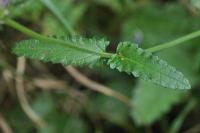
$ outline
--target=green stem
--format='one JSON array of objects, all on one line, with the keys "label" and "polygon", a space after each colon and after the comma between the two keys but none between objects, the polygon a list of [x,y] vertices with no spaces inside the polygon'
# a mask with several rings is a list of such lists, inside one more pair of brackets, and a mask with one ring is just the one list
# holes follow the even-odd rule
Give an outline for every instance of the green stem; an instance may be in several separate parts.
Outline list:
[{"label": "green stem", "polygon": [[194,32],[179,38],[174,40],[160,45],[150,48],[146,49],[147,51],[151,52],[155,52],[168,48],[178,45],[184,42],[200,36],[200,30],[195,32]]},{"label": "green stem", "polygon": [[98,52],[97,52],[87,49],[80,47],[79,47],[75,45],[71,42],[66,40],[65,41],[56,39],[54,38],[50,38],[37,33],[29,29],[22,25],[11,19],[6,19],[4,20],[5,24],[6,24],[14,28],[31,37],[39,40],[53,43],[53,42],[64,46],[70,48],[77,49],[77,50],[89,53],[98,55],[102,57],[109,58],[113,55],[112,53]]},{"label": "green stem", "polygon": [[71,35],[75,35],[75,31],[72,27],[64,17],[59,11],[55,5],[51,0],[41,0],[42,3],[46,6],[47,6],[47,7],[58,19],[63,25],[65,28],[66,29],[68,30],[70,35],[73,36]]},{"label": "green stem", "polygon": [[178,133],[186,117],[192,110],[192,108],[193,110],[196,104],[196,101],[194,99],[190,99],[190,100],[187,104],[182,111],[173,122],[169,130],[169,133]]},{"label": "green stem", "polygon": [[27,35],[37,39],[40,40],[49,41],[49,38],[45,36],[43,36],[27,28],[22,25],[11,19],[6,19],[4,20],[5,24],[6,24],[17,30],[18,30]]}]

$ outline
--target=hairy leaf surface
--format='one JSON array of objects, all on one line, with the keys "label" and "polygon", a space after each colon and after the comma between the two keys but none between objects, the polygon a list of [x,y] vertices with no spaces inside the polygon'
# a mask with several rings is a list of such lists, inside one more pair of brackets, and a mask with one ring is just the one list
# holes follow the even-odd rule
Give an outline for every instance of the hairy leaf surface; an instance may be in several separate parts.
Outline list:
[{"label": "hairy leaf surface", "polygon": [[178,71],[173,67],[167,64],[167,62],[162,60],[157,57],[159,56],[153,56],[151,53],[144,50],[140,48],[136,45],[129,42],[122,42],[124,43],[120,43],[117,49],[117,54],[116,54],[110,59],[109,59],[108,63],[112,69],[116,68],[117,69],[121,72],[125,72],[130,73],[137,77],[141,77],[144,80],[153,82],[160,85],[164,87],[176,89],[191,89],[190,84],[188,80],[186,79],[182,73]]},{"label": "hairy leaf surface", "polygon": [[[90,64],[96,61],[100,58],[100,55],[96,54],[95,53],[100,53],[105,51],[105,49],[109,42],[102,39],[98,40],[94,39],[78,38],[76,37],[71,39],[67,39],[67,42],[72,42],[73,45],[78,47],[78,49],[65,46],[64,44],[62,45],[51,42],[47,42],[33,39],[21,41],[17,43],[13,50],[14,53],[20,56],[23,56],[34,59],[38,59],[46,62],[50,61],[54,63],[61,63],[65,65],[76,65],[78,66],[83,65]],[[86,50],[94,51],[94,53],[93,53]]]}]

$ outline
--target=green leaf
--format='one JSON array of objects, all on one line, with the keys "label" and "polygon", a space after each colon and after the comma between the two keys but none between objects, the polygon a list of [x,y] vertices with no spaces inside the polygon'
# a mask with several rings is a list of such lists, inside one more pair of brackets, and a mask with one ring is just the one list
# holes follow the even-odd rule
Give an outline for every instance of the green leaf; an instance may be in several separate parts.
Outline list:
[{"label": "green leaf", "polygon": [[164,89],[161,87],[154,84],[142,81],[140,81],[138,86],[133,90],[133,94],[132,101],[133,108],[131,112],[131,115],[135,122],[139,125],[149,125],[156,121],[157,120],[171,109],[171,107],[179,102],[180,102],[184,95],[185,94],[184,91],[168,89]]},{"label": "green leaf", "polygon": [[68,45],[65,46],[64,44],[60,45],[52,42],[48,42],[37,40],[34,39],[21,41],[17,43],[13,50],[14,53],[20,56],[24,56],[28,58],[34,59],[38,59],[46,62],[50,61],[54,63],[61,63],[65,65],[77,65],[77,66],[89,64],[96,62],[100,57],[100,56],[101,55],[96,53],[101,53],[105,51],[105,49],[109,42],[102,39],[98,40],[94,39],[90,39],[74,37],[75,38],[66,39],[66,42],[70,42],[75,45],[72,46],[74,47],[68,47]]},{"label": "green leaf", "polygon": [[68,133],[66,132],[73,133],[87,133],[89,132],[89,128],[85,121],[84,121],[81,119],[77,117],[71,117],[73,116],[69,117],[68,117],[67,121],[66,119],[65,127],[63,131],[63,133]]},{"label": "green leaf", "polygon": [[124,42],[120,43],[117,49],[117,54],[116,54],[109,59],[108,63],[112,69],[116,68],[117,69],[121,72],[126,72],[132,74],[137,77],[141,77],[144,80],[153,82],[164,87],[175,89],[190,89],[191,87],[189,82],[184,76],[181,72],[178,71],[173,67],[167,64],[167,62],[160,59],[159,58],[158,56],[154,56],[150,53],[140,48],[136,45],[129,42]]},{"label": "green leaf", "polygon": [[[163,87],[155,85],[154,84],[145,82],[140,80],[138,85],[137,86],[133,91],[132,104],[134,107],[131,112],[132,117],[137,124],[142,125],[147,125],[151,124],[162,117],[162,116],[170,111],[172,107],[178,103],[178,102],[182,102],[187,96],[189,92],[190,91],[184,91],[167,89],[163,89]],[[190,80],[192,86],[196,86],[197,83],[199,83],[199,79],[196,74],[196,72],[191,69],[188,69],[194,61],[192,60],[190,56],[184,48],[180,47],[176,47],[172,49],[168,49],[159,53],[159,56],[166,60],[168,62],[174,65],[177,69],[182,71]]]},{"label": "green leaf", "polygon": [[[187,44],[184,48],[184,46],[179,46],[175,47],[172,49],[167,49],[159,53],[158,53],[161,58],[165,60],[169,63],[172,64],[179,70],[188,78],[191,86],[194,87],[199,83],[199,78],[198,73],[194,70],[196,69],[192,69],[194,65],[193,64],[195,61],[196,60],[191,57],[191,53],[187,51],[189,50],[188,49]],[[189,68],[191,69],[188,69]]]},{"label": "green leaf", "polygon": [[35,112],[42,118],[45,118],[46,117],[52,112],[56,109],[56,103],[53,99],[50,94],[46,93],[41,93],[37,94],[32,104],[32,107]]}]

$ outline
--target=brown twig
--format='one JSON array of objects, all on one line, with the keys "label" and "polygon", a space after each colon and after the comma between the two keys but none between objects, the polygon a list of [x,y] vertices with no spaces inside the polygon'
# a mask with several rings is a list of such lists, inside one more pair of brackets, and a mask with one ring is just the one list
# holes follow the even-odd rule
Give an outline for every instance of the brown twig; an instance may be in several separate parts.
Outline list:
[{"label": "brown twig", "polygon": [[194,17],[198,16],[198,13],[195,7],[194,8],[191,4],[190,5],[188,0],[187,0],[179,0],[182,5],[188,10],[190,14]]},{"label": "brown twig", "polygon": [[115,91],[110,88],[96,82],[86,77],[73,67],[71,66],[69,66],[65,68],[68,73],[78,82],[83,85],[92,90],[105,94],[105,95],[113,97],[125,103],[126,105],[131,106],[130,101],[130,99],[124,95],[120,93]]},{"label": "brown twig", "polygon": [[51,90],[55,89],[57,90],[66,88],[68,87],[65,82],[65,81],[54,79],[39,78],[34,78],[32,81],[32,86],[42,88],[44,90],[49,90],[53,89]]},{"label": "brown twig", "polygon": [[0,112],[0,128],[1,128],[3,133],[13,133],[12,129],[10,127],[7,122],[1,114]]},{"label": "brown twig", "polygon": [[46,124],[45,123],[31,108],[26,97],[26,94],[24,90],[24,83],[22,75],[24,74],[25,69],[25,65],[26,61],[24,57],[19,57],[17,60],[17,67],[16,74],[17,72],[16,79],[16,89],[18,98],[20,103],[22,107],[22,108],[27,115],[33,122],[38,128],[42,128],[45,127]]}]

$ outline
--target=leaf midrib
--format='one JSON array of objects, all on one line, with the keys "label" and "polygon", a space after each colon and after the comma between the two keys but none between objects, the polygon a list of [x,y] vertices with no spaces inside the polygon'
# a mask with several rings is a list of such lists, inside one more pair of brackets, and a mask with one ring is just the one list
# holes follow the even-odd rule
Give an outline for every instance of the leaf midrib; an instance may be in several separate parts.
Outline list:
[{"label": "leaf midrib", "polygon": [[[123,58],[131,62],[138,64],[140,67],[141,65],[143,69],[144,67],[145,66],[141,63],[131,59],[123,55],[116,55],[120,58]],[[180,80],[178,80],[178,79],[166,74],[161,71],[158,72],[160,73],[166,76],[166,77],[170,77],[178,82],[175,83],[177,84]],[[156,73],[156,72],[152,66],[151,69],[148,68],[150,67],[146,68],[152,71],[155,73]],[[180,83],[182,83],[186,86],[187,86],[186,83],[182,82]],[[183,76],[183,78],[184,78],[184,77]],[[181,80],[181,81],[182,81],[183,80]],[[177,88],[177,85],[176,86]]]},{"label": "leaf midrib", "polygon": [[58,40],[58,39],[46,37],[46,36],[39,34],[23,26],[11,19],[8,18],[4,20],[6,24],[20,31],[25,34],[30,36],[38,40],[46,42],[53,43],[51,42],[59,44],[65,47],[72,48],[76,50],[77,50],[88,53],[94,54],[100,56],[100,57],[111,58],[111,56],[114,54],[110,53],[107,53],[103,51],[99,52],[98,52],[88,49],[80,47],[69,41]]}]

